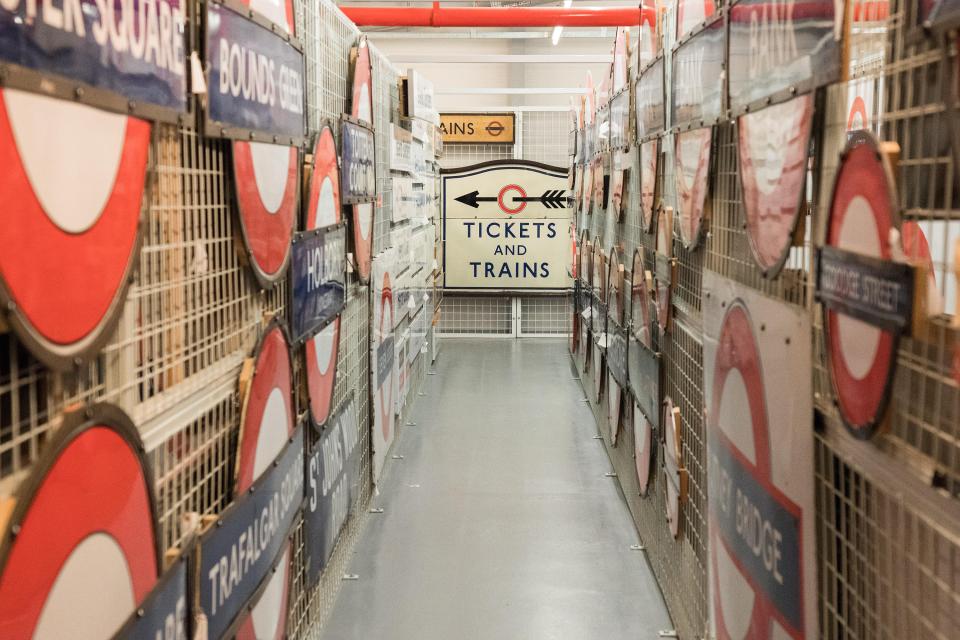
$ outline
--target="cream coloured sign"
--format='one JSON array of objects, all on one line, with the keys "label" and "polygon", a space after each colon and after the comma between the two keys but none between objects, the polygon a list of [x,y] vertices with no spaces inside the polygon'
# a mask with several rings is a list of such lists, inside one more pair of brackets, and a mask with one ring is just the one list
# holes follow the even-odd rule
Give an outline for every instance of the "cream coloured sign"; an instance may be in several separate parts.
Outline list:
[{"label": "cream coloured sign", "polygon": [[504,160],[442,171],[444,287],[452,289],[525,290],[565,289],[571,286],[570,274],[571,246],[570,225],[572,209],[568,207],[567,169],[526,161]]}]

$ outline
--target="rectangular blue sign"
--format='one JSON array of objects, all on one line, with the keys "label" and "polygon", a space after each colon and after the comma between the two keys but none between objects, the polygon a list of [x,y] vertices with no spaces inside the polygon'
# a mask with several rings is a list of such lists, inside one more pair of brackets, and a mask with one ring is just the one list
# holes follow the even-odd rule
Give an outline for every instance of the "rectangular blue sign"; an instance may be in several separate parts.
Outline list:
[{"label": "rectangular blue sign", "polygon": [[151,2],[105,2],[101,0],[66,0],[56,3],[34,0],[4,0],[0,5],[0,62],[16,65],[8,69],[4,84],[45,94],[74,99],[123,113],[132,113],[159,120],[176,121],[177,114],[187,112],[186,49],[183,6],[180,0],[155,0]]},{"label": "rectangular blue sign", "polygon": [[205,132],[208,136],[250,139],[249,133],[254,131],[263,141],[283,144],[298,144],[305,136],[305,106],[304,55],[285,36],[278,34],[223,5],[212,1],[207,2],[205,58],[208,75],[207,83],[208,97]]},{"label": "rectangular blue sign", "polygon": [[709,474],[712,481],[709,487],[711,517],[716,519],[720,534],[735,563],[755,587],[763,592],[782,617],[795,629],[803,629],[803,594],[801,579],[804,569],[801,565],[801,521],[799,508],[787,501],[768,481],[758,477],[756,470],[751,470],[719,440],[712,429],[708,442],[709,464],[718,472]]},{"label": "rectangular blue sign", "polygon": [[340,224],[335,226],[298,233],[294,238],[290,271],[292,300],[290,322],[293,342],[300,342],[314,335],[328,324],[341,312],[345,305],[346,279],[346,225]]},{"label": "rectangular blue sign", "polygon": [[316,584],[332,553],[339,534],[359,496],[360,470],[359,424],[354,396],[352,393],[339,410],[330,420],[308,461],[306,482],[307,494],[304,522],[308,572],[308,583],[311,587]]},{"label": "rectangular blue sign", "polygon": [[268,577],[275,560],[283,547],[304,497],[304,429],[300,425],[291,441],[277,459],[248,492],[237,498],[216,523],[200,539],[199,602],[208,622],[208,637],[221,639],[255,594],[262,581]]},{"label": "rectangular blue sign", "polygon": [[125,625],[113,636],[113,640],[168,639],[186,639],[192,637],[190,633],[190,624],[192,617],[188,608],[188,563],[186,554],[176,560],[161,579],[159,583],[141,604]]},{"label": "rectangular blue sign", "polygon": [[346,204],[376,201],[375,139],[374,131],[368,127],[345,118],[342,122],[341,137],[341,201]]}]

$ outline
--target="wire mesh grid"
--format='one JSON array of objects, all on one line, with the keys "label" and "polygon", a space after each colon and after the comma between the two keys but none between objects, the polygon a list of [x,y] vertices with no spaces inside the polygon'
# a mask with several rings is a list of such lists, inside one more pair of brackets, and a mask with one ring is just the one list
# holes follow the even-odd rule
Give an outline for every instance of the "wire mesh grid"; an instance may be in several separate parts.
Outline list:
[{"label": "wire mesh grid", "polygon": [[513,334],[513,312],[512,299],[508,296],[491,296],[461,295],[446,293],[443,298],[438,330],[440,334],[468,335],[472,334],[509,336]]},{"label": "wire mesh grid", "polygon": [[566,335],[570,333],[572,326],[572,320],[570,312],[570,299],[566,296],[548,295],[550,296],[521,296],[517,298],[519,306],[519,336],[554,335]]}]

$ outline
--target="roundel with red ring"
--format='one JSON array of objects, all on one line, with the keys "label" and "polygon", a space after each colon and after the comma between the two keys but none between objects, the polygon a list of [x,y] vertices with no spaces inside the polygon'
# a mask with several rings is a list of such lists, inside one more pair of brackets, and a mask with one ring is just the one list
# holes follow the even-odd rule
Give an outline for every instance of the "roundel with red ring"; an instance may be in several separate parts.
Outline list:
[{"label": "roundel with red ring", "polygon": [[[372,69],[368,42],[366,36],[362,36],[353,52],[351,107],[351,116],[369,126],[374,126],[373,117],[373,102]],[[352,204],[352,214],[355,259],[360,280],[366,283],[369,279],[372,256],[372,248],[374,213],[374,203]]]},{"label": "roundel with red ring", "polygon": [[807,163],[813,114],[813,95],[807,94],[789,101],[740,116],[737,127],[742,193],[749,244],[754,260],[766,277],[774,276],[782,267],[788,256],[806,192]]},{"label": "roundel with red ring", "polygon": [[634,445],[635,464],[638,482],[638,491],[640,496],[647,496],[654,456],[653,448],[654,442],[651,424],[643,414],[637,403],[633,401]]},{"label": "roundel with red ring", "polygon": [[299,155],[296,147],[255,142],[235,141],[232,146],[235,187],[243,237],[254,273],[261,285],[272,286],[284,276],[289,260],[298,202],[299,174]]},{"label": "roundel with red ring", "polygon": [[638,247],[635,251],[632,269],[631,302],[632,333],[640,343],[649,349],[653,348],[652,334],[653,322],[650,309],[652,297],[647,278],[647,272],[644,264],[642,247]]},{"label": "roundel with red ring", "polygon": [[8,214],[0,226],[0,299],[10,311],[8,319],[20,337],[40,360],[60,370],[72,366],[75,358],[91,356],[108,337],[117,319],[137,261],[151,126],[146,121],[40,95],[0,87],[0,200]]},{"label": "roundel with red ring", "polygon": [[278,561],[248,615],[240,622],[235,636],[236,640],[283,640],[286,636],[291,577],[292,558],[291,545],[288,541],[281,552]]},{"label": "roundel with red ring", "polygon": [[710,160],[712,128],[706,127],[676,134],[675,159],[676,186],[679,206],[680,232],[685,248],[692,249],[699,245],[708,185],[708,176]]},{"label": "roundel with red ring", "polygon": [[853,99],[848,116],[847,127],[848,132],[866,128],[869,118],[867,111],[866,104],[862,96],[857,95]]},{"label": "roundel with red ring", "polygon": [[607,381],[607,416],[611,442],[612,446],[617,446],[622,416],[623,393],[622,388],[617,381],[608,365],[606,373]]},{"label": "roundel with red ring", "polygon": [[660,141],[658,137],[657,139],[640,144],[640,168],[639,172],[641,212],[643,229],[647,232],[651,230],[655,219],[656,203],[656,184]]},{"label": "roundel with red ring", "polygon": [[237,473],[236,496],[248,490],[280,454],[291,438],[295,427],[295,415],[292,404],[292,375],[289,345],[285,330],[278,320],[274,319],[268,324],[255,352],[253,373],[247,387],[241,419],[241,427],[237,459]]},{"label": "roundel with red ring", "polygon": [[[387,382],[380,387],[377,396],[378,407],[382,418],[381,424],[382,434],[385,442],[390,442],[392,437],[394,418],[393,393],[396,367],[391,367]],[[382,343],[388,336],[392,336],[395,319],[394,314],[394,304],[392,288],[389,274],[384,272],[381,297],[377,303],[381,306],[380,317],[380,325],[378,329],[379,338]]]},{"label": "roundel with red ring", "polygon": [[[672,274],[660,274],[656,268],[654,274],[654,283],[658,324],[662,332],[668,329],[671,315],[672,293]],[[667,257],[668,261],[672,259],[673,251],[673,213],[667,208],[661,207],[658,213],[656,249],[656,253]]]},{"label": "roundel with red ring", "polygon": [[9,524],[9,531],[0,547],[0,637],[45,639],[109,637],[118,630],[155,586],[160,565],[151,473],[142,454],[142,445],[131,422],[117,407],[97,405],[87,410],[87,417],[69,413],[27,479],[23,481]]},{"label": "roundel with red ring", "polygon": [[[341,221],[340,186],[336,146],[332,130],[329,126],[324,126],[318,136],[313,153],[314,165],[311,177],[307,207],[306,230],[318,229],[337,224]],[[329,416],[332,402],[336,376],[341,320],[339,316],[305,343],[305,364],[310,413],[314,425],[318,427],[324,424]]]},{"label": "roundel with red ring", "polygon": [[[891,229],[898,228],[900,224],[890,169],[873,135],[865,131],[852,132],[842,157],[834,185],[825,241],[826,245],[854,253],[887,260],[892,258],[889,241]],[[845,425],[856,437],[869,438],[883,422],[891,390],[896,363],[897,335],[836,311],[824,307],[824,328],[827,346],[828,363],[836,402]]]},{"label": "roundel with red ring", "polygon": [[[722,322],[713,373],[712,396],[708,413],[708,443],[712,464],[718,464],[730,484],[736,486],[737,515],[721,515],[719,503],[711,505],[709,518],[714,610],[718,638],[746,638],[759,640],[774,637],[804,638],[804,606],[803,597],[802,526],[803,511],[777,486],[772,461],[769,417],[760,352],[748,308],[739,300],[730,305]],[[779,537],[774,541],[767,531],[775,531]],[[742,525],[754,533],[740,532]],[[733,435],[738,427],[746,434]]]},{"label": "roundel with red ring", "polygon": [[613,79],[613,94],[616,94],[626,87],[629,79],[629,30],[625,27],[618,27],[617,29],[614,47],[613,68],[612,81]]},{"label": "roundel with red ring", "polygon": [[615,246],[611,251],[609,263],[609,269],[607,293],[607,298],[608,316],[616,323],[622,327],[624,323],[624,290],[625,270],[620,258],[620,252]]}]

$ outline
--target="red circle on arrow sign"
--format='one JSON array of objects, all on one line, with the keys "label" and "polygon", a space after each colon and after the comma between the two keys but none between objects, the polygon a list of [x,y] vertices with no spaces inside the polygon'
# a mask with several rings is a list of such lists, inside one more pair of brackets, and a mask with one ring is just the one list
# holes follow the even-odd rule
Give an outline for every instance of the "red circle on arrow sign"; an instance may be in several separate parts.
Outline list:
[{"label": "red circle on arrow sign", "polygon": [[527,194],[523,188],[515,184],[510,184],[502,188],[499,193],[497,198],[498,204],[502,211],[510,215],[514,215],[520,213],[526,206],[526,201],[521,200],[518,207],[511,207],[506,204],[506,195],[509,193],[518,193],[520,198],[526,198]]}]

